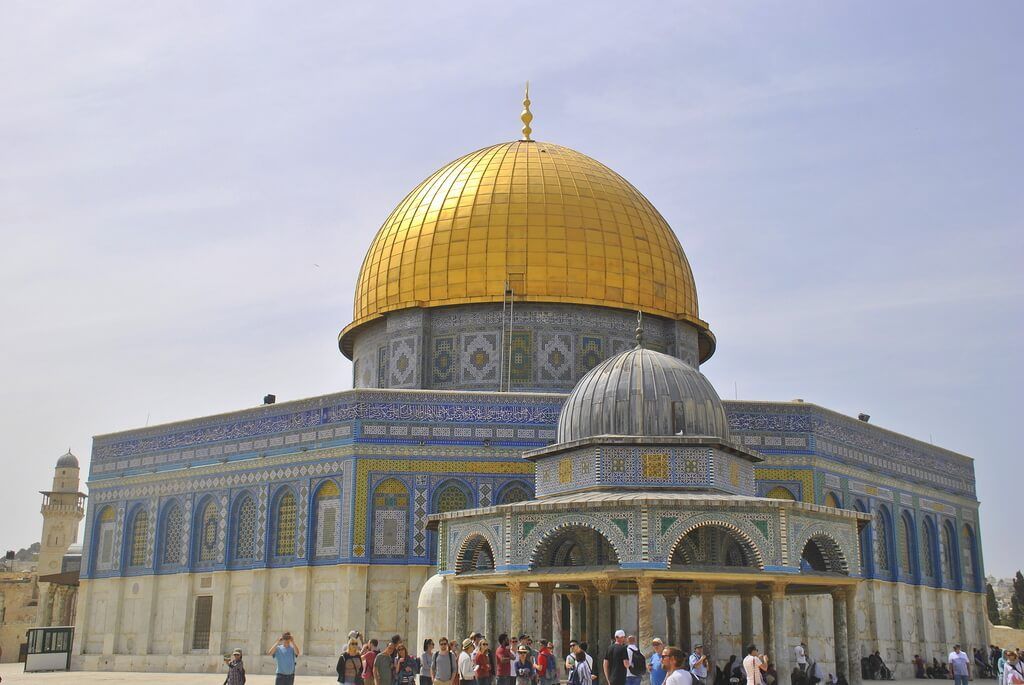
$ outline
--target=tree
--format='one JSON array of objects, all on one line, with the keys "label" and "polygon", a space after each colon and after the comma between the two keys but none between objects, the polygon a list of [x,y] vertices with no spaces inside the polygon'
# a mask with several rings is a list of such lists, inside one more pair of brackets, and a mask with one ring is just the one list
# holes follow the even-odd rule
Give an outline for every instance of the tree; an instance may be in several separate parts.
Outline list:
[{"label": "tree", "polygon": [[1014,590],[1011,599],[1011,604],[1010,625],[1014,628],[1024,628],[1024,576],[1018,569],[1013,582],[1013,586]]},{"label": "tree", "polygon": [[996,625],[1001,625],[1001,619],[999,614],[998,605],[993,587],[990,583],[986,583],[986,602],[988,617],[991,624]]}]

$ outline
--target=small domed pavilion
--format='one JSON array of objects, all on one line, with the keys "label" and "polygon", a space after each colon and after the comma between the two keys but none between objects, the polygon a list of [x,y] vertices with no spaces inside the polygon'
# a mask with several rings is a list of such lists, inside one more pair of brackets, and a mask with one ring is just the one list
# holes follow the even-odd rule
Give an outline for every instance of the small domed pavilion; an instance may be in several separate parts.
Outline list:
[{"label": "small domed pavilion", "polygon": [[[684,648],[691,647],[689,597],[700,596],[702,643],[714,655],[715,596],[739,595],[743,645],[753,642],[753,597],[759,597],[763,633],[782,681],[788,683],[789,652],[785,597],[832,593],[837,670],[852,683],[859,681],[859,649],[847,627],[860,573],[858,529],[870,519],[866,514],[807,503],[756,496],[754,466],[763,458],[731,440],[721,400],[704,374],[681,359],[642,347],[642,331],[638,326],[636,347],[605,360],[582,377],[564,404],[558,422],[558,442],[523,455],[535,464],[536,499],[509,504],[433,515],[430,525],[438,531],[438,576],[427,585],[447,585],[448,632],[455,637],[467,636],[467,594],[479,590],[485,597],[485,631],[493,637],[497,601],[509,597],[512,634],[522,631],[524,593],[540,593],[542,635],[552,637],[553,595],[570,596],[570,633],[602,651],[616,627],[616,598],[635,594],[640,644],[646,648],[657,633]],[[654,626],[654,596],[665,598],[665,626]]]}]

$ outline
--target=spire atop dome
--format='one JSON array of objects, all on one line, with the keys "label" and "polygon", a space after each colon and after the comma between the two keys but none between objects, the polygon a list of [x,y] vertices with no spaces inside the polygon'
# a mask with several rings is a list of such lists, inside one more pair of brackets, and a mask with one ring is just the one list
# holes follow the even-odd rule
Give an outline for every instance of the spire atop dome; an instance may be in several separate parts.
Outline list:
[{"label": "spire atop dome", "polygon": [[527,80],[523,104],[524,108],[520,116],[520,118],[523,124],[522,131],[523,136],[522,140],[526,142],[532,142],[531,136],[532,130],[530,125],[533,119],[533,116],[530,110],[530,106],[531,102],[529,98],[529,83]]},{"label": "spire atop dome", "polygon": [[642,324],[643,314],[642,310],[637,310],[637,327],[635,331],[636,347],[637,349],[641,349],[643,346],[643,329]]}]

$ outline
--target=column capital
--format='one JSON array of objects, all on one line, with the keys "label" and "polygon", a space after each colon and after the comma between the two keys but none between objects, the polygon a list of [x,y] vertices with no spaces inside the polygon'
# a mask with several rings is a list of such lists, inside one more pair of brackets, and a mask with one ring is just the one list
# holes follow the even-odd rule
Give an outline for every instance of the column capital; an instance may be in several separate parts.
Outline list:
[{"label": "column capital", "polygon": [[835,587],[831,589],[830,593],[835,601],[845,601],[847,598],[847,589],[844,585],[839,587]]},{"label": "column capital", "polygon": [[595,588],[602,595],[610,593],[615,585],[615,580],[604,578],[597,578],[592,581]]},{"label": "column capital", "polygon": [[645,576],[638,576],[635,580],[639,590],[648,592],[648,593],[652,592],[653,588],[653,579],[649,577]]},{"label": "column capital", "polygon": [[459,584],[453,584],[453,590],[456,595],[463,595],[467,593],[467,586]]},{"label": "column capital", "polygon": [[524,590],[526,584],[521,581],[509,581],[505,583],[510,594],[515,595],[521,596],[523,594]]},{"label": "column capital", "polygon": [[660,593],[664,598],[666,602],[669,606],[673,606],[677,599],[677,593],[673,592],[668,592],[666,593]]},{"label": "column capital", "polygon": [[700,594],[714,594],[717,587],[716,583],[707,581],[703,581],[698,583],[697,587]]},{"label": "column capital", "polygon": [[492,600],[496,598],[497,591],[493,589],[484,589],[480,591],[484,597],[488,600]]},{"label": "column capital", "polygon": [[776,581],[771,584],[771,594],[773,598],[784,597],[786,588],[788,584],[783,581]]},{"label": "column capital", "polygon": [[755,593],[755,588],[752,586],[748,586],[744,585],[739,587],[739,593],[742,598],[752,598]]},{"label": "column capital", "polygon": [[550,582],[542,582],[538,583],[538,587],[542,594],[552,594],[554,590],[556,583]]}]

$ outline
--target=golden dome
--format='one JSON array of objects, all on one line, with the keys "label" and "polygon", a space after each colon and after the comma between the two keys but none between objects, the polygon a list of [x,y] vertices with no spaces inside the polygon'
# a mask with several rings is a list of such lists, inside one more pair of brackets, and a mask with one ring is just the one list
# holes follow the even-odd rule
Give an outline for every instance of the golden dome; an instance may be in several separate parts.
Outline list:
[{"label": "golden dome", "polygon": [[699,319],[696,290],[690,266],[675,233],[651,203],[625,179],[595,160],[564,146],[534,141],[514,141],[483,148],[445,165],[410,192],[385,221],[368,250],[357,281],[353,321],[339,335],[339,345],[348,357],[352,352],[351,332],[362,324],[399,309],[503,301],[506,281],[514,291],[515,302],[573,303],[626,309],[689,322],[701,329],[701,360],[710,356],[715,344],[706,323]]}]

